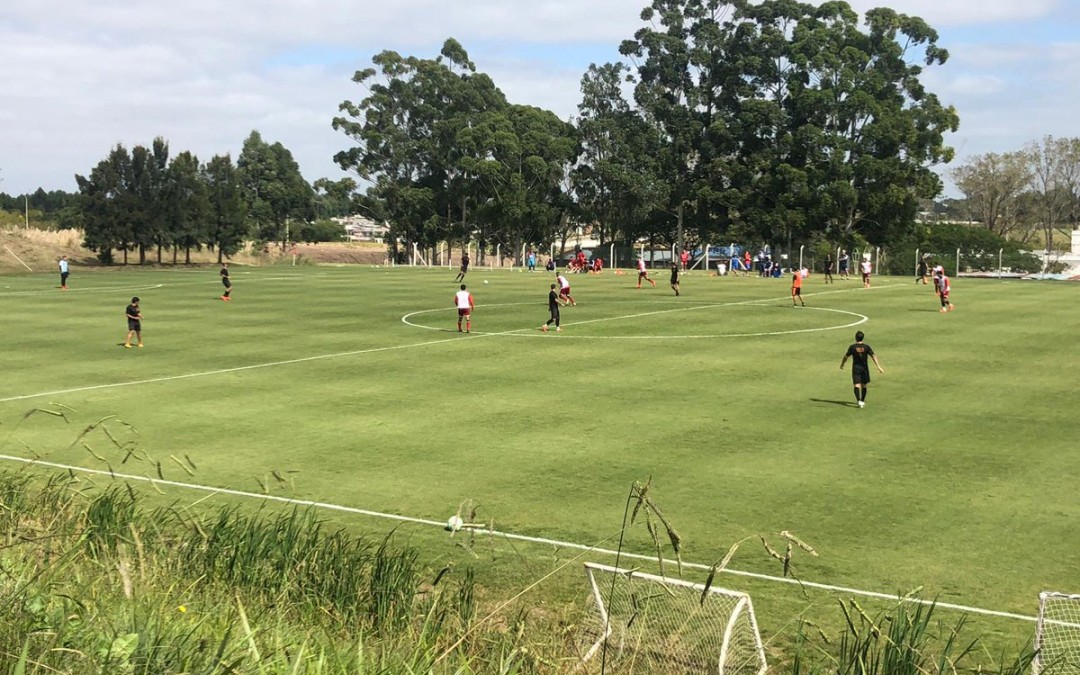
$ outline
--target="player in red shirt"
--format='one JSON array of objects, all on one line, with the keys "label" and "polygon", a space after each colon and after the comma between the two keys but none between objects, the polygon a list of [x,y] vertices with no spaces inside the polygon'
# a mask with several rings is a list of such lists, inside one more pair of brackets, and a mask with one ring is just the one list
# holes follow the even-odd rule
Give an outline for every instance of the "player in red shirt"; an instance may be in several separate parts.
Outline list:
[{"label": "player in red shirt", "polygon": [[641,289],[641,283],[642,279],[647,280],[654,288],[656,285],[655,281],[649,278],[647,270],[643,259],[640,256],[637,261],[638,278],[637,283],[637,288]]},{"label": "player in red shirt", "polygon": [[951,302],[950,298],[951,288],[950,281],[942,269],[935,278],[935,285],[938,290],[938,294],[940,298],[941,304],[940,312],[945,313],[949,311],[953,311],[955,307]]},{"label": "player in red shirt", "polygon": [[457,328],[458,332],[462,332],[462,320],[465,320],[465,333],[471,332],[471,313],[475,306],[473,298],[466,288],[466,284],[461,284],[460,289],[455,295],[453,301],[458,311]]},{"label": "player in red shirt", "polygon": [[681,267],[684,272],[688,269],[689,257],[689,251],[684,250],[680,253],[680,257]]}]

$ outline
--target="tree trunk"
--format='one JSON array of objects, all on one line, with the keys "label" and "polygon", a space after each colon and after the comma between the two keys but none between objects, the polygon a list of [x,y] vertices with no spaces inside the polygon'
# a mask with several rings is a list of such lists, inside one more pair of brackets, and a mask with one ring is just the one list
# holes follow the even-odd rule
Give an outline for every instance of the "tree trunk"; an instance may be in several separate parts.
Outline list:
[{"label": "tree trunk", "polygon": [[157,245],[157,264],[161,266],[162,260],[162,243],[159,241]]},{"label": "tree trunk", "polygon": [[146,265],[146,248],[145,244],[139,243],[139,265]]},{"label": "tree trunk", "polygon": [[190,266],[191,262],[190,256],[191,250],[191,246],[189,245],[185,247],[185,264]]},{"label": "tree trunk", "polygon": [[128,250],[126,246],[126,244],[123,248],[123,263],[125,266],[128,265]]},{"label": "tree trunk", "polygon": [[172,249],[173,259],[172,263],[174,266],[178,264],[178,251],[177,247],[174,245],[170,248]]},{"label": "tree trunk", "polygon": [[223,252],[220,246],[219,245],[217,253],[218,251],[217,261],[219,265],[223,262]]}]

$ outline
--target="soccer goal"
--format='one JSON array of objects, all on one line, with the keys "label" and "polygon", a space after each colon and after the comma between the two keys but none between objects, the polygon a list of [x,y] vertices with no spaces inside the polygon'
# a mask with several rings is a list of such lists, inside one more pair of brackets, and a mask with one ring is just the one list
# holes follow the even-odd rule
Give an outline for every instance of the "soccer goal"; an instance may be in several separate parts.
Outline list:
[{"label": "soccer goal", "polygon": [[1033,664],[1033,675],[1080,675],[1080,595],[1074,595],[1050,592],[1044,592],[1040,595],[1035,644],[1036,654]]},{"label": "soccer goal", "polygon": [[722,675],[762,675],[767,667],[762,643],[750,597],[745,593],[586,562],[585,567],[596,612],[584,628],[583,661],[588,672],[605,663],[609,672],[678,673],[718,673]]}]

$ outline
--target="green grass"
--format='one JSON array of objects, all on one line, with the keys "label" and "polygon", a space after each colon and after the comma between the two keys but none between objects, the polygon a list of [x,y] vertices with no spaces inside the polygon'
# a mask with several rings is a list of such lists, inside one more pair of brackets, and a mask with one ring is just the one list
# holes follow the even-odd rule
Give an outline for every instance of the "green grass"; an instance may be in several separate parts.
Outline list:
[{"label": "green grass", "polygon": [[[1076,499],[1080,397],[1071,346],[1080,330],[1076,285],[963,279],[954,281],[955,313],[940,316],[933,292],[906,279],[879,278],[868,292],[854,280],[826,287],[812,277],[803,289],[810,309],[791,309],[786,280],[689,276],[675,299],[658,272],[658,287],[635,290],[632,276],[570,277],[579,306],[564,308],[565,333],[541,335],[550,274],[474,270],[468,281],[478,303],[473,336],[454,332],[452,271],[326,267],[234,269],[234,302],[221,302],[215,270],[74,274],[69,293],[56,291],[53,276],[0,277],[4,365],[0,400],[52,391],[46,396],[0,402],[0,452],[123,472],[167,478],[444,520],[469,498],[498,529],[614,548],[630,482],[653,477],[653,494],[684,538],[684,559],[711,564],[743,536],[791,530],[819,550],[819,558],[795,557],[802,579],[889,593],[921,588],[925,598],[1033,615],[1040,589],[1077,590],[1071,548],[1080,538],[1080,503]],[[811,601],[837,615],[829,601],[791,586],[721,576],[716,583],[752,591],[767,636],[792,631],[792,617]],[[849,374],[837,368],[855,329],[815,330],[860,321],[887,372],[874,376],[865,410],[854,409]],[[134,293],[143,299],[145,349],[123,350],[123,308]],[[779,566],[748,542],[731,567],[777,575]],[[987,619],[979,628],[1017,642],[1031,634],[1031,623]],[[488,569],[495,586],[523,587],[535,572],[525,564],[512,570]],[[113,414],[138,432],[109,421],[115,444],[97,428],[72,445],[85,426]],[[417,532],[431,556],[448,555],[445,534]],[[643,530],[627,538],[631,551],[650,552]],[[184,473],[170,457],[191,457],[195,476]],[[200,496],[169,489],[169,498],[191,501]],[[70,422],[31,409],[65,410]],[[129,440],[141,451],[121,464]],[[584,586],[558,592],[584,598]]]}]

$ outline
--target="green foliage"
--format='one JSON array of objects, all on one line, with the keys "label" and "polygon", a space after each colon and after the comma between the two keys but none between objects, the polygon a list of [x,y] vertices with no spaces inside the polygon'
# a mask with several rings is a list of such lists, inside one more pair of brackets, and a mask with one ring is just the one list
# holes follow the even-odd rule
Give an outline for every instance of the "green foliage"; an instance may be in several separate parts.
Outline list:
[{"label": "green foliage", "polygon": [[347,239],[343,224],[327,219],[323,219],[313,222],[300,224],[292,236],[295,241],[310,243],[327,242],[339,242]]},{"label": "green foliage", "polygon": [[307,222],[314,214],[314,192],[302,176],[298,165],[293,158],[291,152],[278,142],[271,144],[266,143],[257,131],[253,131],[244,142],[237,164],[247,205],[247,213],[257,240],[265,242],[280,242],[283,249],[291,237],[290,222]]},{"label": "green foliage", "polygon": [[1042,270],[1042,263],[1038,257],[1023,251],[1020,243],[1000,237],[984,227],[949,223],[919,224],[916,233],[890,248],[886,267],[890,274],[909,275],[914,273],[916,250],[929,255],[930,265],[942,264],[950,273],[954,273],[956,251],[960,248],[963,271],[998,271],[999,251],[1002,251],[1002,265],[1007,271],[1020,272],[1037,272]]}]

